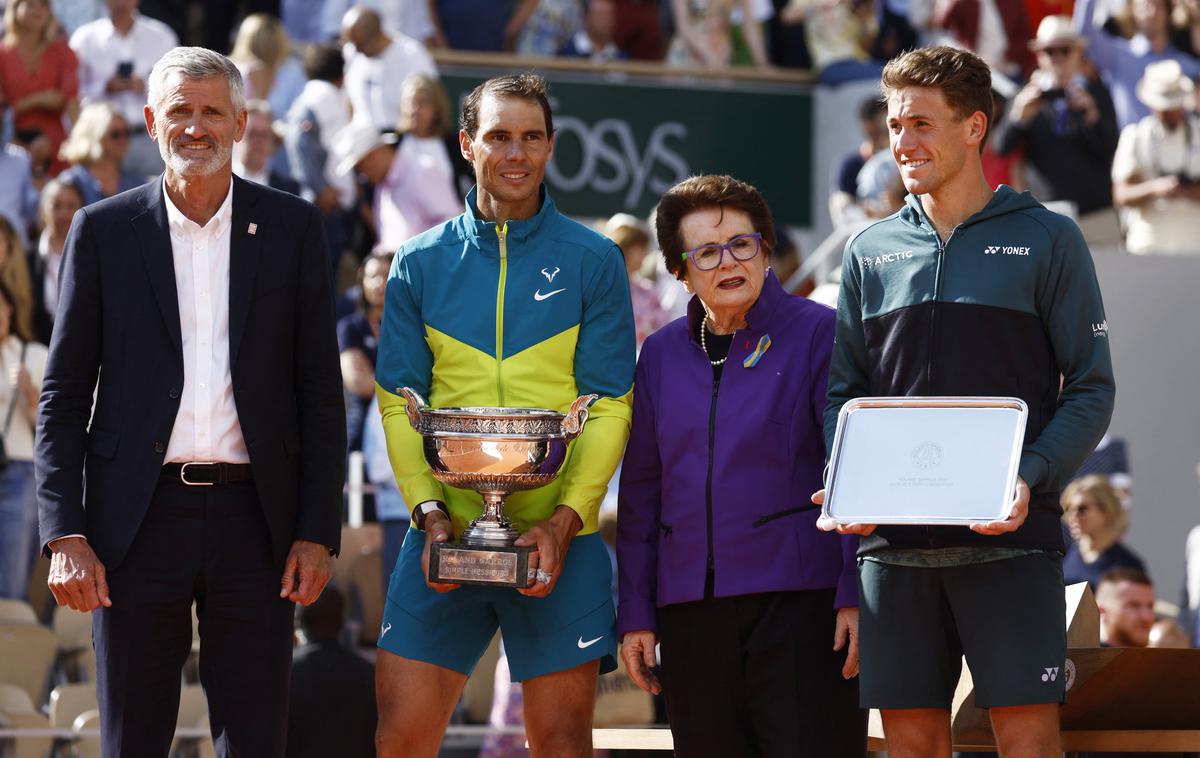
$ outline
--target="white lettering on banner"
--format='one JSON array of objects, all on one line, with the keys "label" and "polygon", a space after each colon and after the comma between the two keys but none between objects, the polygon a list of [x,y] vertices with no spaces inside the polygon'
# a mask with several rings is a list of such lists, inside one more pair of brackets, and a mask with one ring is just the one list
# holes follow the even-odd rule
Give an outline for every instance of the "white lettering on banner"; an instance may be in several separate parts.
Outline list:
[{"label": "white lettering on banner", "polygon": [[[560,145],[565,134],[571,134],[579,141],[581,154],[580,164],[573,176],[565,175],[554,160],[546,167],[547,182],[556,189],[572,193],[587,188],[607,195],[624,191],[623,203],[627,207],[635,207],[647,190],[656,195],[661,194],[691,174],[687,161],[666,143],[670,139],[685,140],[688,133],[686,125],[679,122],[663,122],[654,128],[644,149],[640,154],[630,123],[622,119],[602,119],[590,126],[580,118],[555,115],[556,140]],[[651,174],[657,164],[663,164],[672,174],[670,179],[662,179]]]}]

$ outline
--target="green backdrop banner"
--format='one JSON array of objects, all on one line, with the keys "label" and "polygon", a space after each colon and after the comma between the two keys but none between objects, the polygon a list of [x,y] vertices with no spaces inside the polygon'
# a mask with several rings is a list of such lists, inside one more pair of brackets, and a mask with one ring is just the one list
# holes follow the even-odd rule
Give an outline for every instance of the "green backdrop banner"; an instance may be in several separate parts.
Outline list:
[{"label": "green backdrop banner", "polygon": [[[779,223],[801,227],[811,227],[812,189],[812,93],[803,85],[761,85],[655,81],[647,77],[626,77],[619,81],[586,80],[574,73],[543,72],[550,84],[556,131],[555,156],[547,171],[546,181],[559,207],[568,214],[601,217],[624,211],[645,217],[665,190],[690,174],[726,173],[753,184],[762,191]],[[459,71],[443,66],[443,79],[453,104],[458,104],[468,91],[496,71]]]}]

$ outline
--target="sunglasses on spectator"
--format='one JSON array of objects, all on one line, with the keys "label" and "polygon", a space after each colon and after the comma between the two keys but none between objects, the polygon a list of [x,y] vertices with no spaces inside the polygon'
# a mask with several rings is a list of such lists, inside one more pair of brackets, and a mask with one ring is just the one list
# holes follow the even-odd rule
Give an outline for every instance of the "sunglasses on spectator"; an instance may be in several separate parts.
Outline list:
[{"label": "sunglasses on spectator", "polygon": [[129,138],[133,133],[131,129],[127,128],[113,128],[108,130],[106,136],[111,139],[116,140],[121,140]]},{"label": "sunglasses on spectator", "polygon": [[1052,57],[1064,57],[1068,56],[1073,52],[1074,48],[1070,46],[1052,46],[1042,48],[1041,51]]},{"label": "sunglasses on spectator", "polygon": [[747,261],[753,259],[759,252],[762,234],[755,232],[736,236],[724,243],[704,245],[681,253],[685,261],[690,259],[695,268],[702,271],[707,271],[717,268],[720,264],[726,251],[737,261]]}]

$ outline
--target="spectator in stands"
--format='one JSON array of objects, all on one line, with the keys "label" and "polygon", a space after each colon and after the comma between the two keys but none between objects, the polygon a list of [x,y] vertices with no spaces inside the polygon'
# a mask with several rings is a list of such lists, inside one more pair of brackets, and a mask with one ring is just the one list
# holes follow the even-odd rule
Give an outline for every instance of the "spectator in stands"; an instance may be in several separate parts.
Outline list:
[{"label": "spectator in stands", "polygon": [[713,0],[701,3],[693,3],[686,0],[671,0],[670,5],[675,27],[675,35],[666,53],[666,61],[669,65],[711,68],[725,68],[731,65],[733,56],[731,15],[735,7],[741,8],[743,21],[741,29],[754,65],[762,67],[769,66],[765,39],[761,25],[756,19],[750,0]]},{"label": "spectator in stands", "polygon": [[1177,622],[1168,618],[1159,618],[1150,629],[1148,640],[1148,647],[1157,648],[1165,648],[1184,649],[1192,647],[1186,632]]},{"label": "spectator in stands", "polygon": [[143,109],[146,99],[146,80],[155,62],[164,54],[178,44],[178,38],[173,30],[161,21],[144,16],[138,12],[139,0],[107,0],[109,16],[81,26],[71,37],[70,44],[79,60],[79,90],[85,102],[106,101],[119,111],[131,127],[129,145],[122,167],[138,176],[156,175],[164,169],[157,147],[141,126],[144,122]]},{"label": "spectator in stands", "polygon": [[56,179],[48,182],[42,190],[39,207],[39,215],[42,231],[36,248],[37,256],[30,256],[32,264],[30,268],[32,283],[35,293],[35,302],[39,293],[42,309],[34,314],[36,336],[47,344],[58,304],[59,278],[67,236],[74,213],[84,206],[83,194],[74,183]]},{"label": "spectator in stands", "polygon": [[1127,0],[1134,31],[1133,38],[1127,39],[1111,35],[1099,25],[1100,21],[1095,18],[1097,4],[1102,0],[1078,0],[1074,10],[1074,23],[1088,44],[1088,56],[1099,70],[1108,86],[1114,103],[1118,125],[1122,130],[1150,115],[1150,109],[1137,94],[1140,81],[1149,64],[1165,60],[1175,60],[1187,77],[1194,78],[1200,73],[1200,61],[1179,51],[1170,43],[1169,20],[1169,0]]},{"label": "spectator in stands", "polygon": [[6,219],[0,216],[0,283],[4,284],[12,300],[11,331],[27,340],[35,340],[44,344],[48,341],[40,335],[35,317],[41,305],[41,299],[35,291],[29,265],[28,254],[22,242],[18,230]]},{"label": "spectator in stands", "polygon": [[866,0],[837,0],[833,3],[822,0],[791,0],[780,15],[786,24],[804,23],[807,48],[822,84],[837,85],[852,81],[878,79],[882,70],[882,63],[872,59],[870,52],[875,45],[878,32],[878,22],[873,2]]},{"label": "spectator in stands", "polygon": [[1100,611],[1100,640],[1103,647],[1147,647],[1149,640],[1149,633],[1155,621],[1153,582],[1145,572],[1136,568],[1122,567],[1113,569],[1102,575],[1096,588],[1095,598]]},{"label": "spectator in stands", "polygon": [[374,691],[374,668],[372,664],[337,641],[345,620],[345,604],[342,592],[330,585],[312,605],[296,605],[296,618],[301,644],[293,651],[288,704],[288,723],[286,755],[290,758],[371,758],[375,755],[374,736],[377,720]]},{"label": "spectator in stands", "polygon": [[68,37],[85,24],[96,20],[106,15],[107,11],[105,0],[51,0],[51,9],[64,32]]},{"label": "spectator in stands", "polygon": [[293,194],[300,195],[300,186],[296,181],[271,168],[272,157],[279,147],[279,140],[274,132],[271,106],[264,100],[251,100],[246,103],[247,115],[246,127],[242,140],[234,144],[233,167],[234,173],[245,179]]},{"label": "spectator in stands", "polygon": [[408,239],[462,212],[462,202],[458,190],[458,177],[466,173],[456,135],[452,133],[448,98],[437,79],[414,73],[402,86],[404,105],[399,135],[382,134],[371,125],[356,123],[339,133],[335,141],[336,171],[347,174],[354,169],[375,187],[373,213],[376,232],[380,245],[395,250]]},{"label": "spectator in stands", "polygon": [[1175,0],[1171,12],[1171,30],[1170,34],[1171,44],[1177,49],[1184,53],[1193,57],[1200,56],[1200,0]]},{"label": "spectator in stands", "polygon": [[300,184],[303,197],[316,205],[323,215],[332,274],[348,241],[348,210],[356,200],[356,190],[351,177],[335,174],[333,162],[330,158],[334,135],[350,122],[350,105],[343,88],[343,56],[335,45],[313,45],[306,49],[304,56],[305,70],[309,80],[287,114],[284,136],[290,174]]},{"label": "spectator in stands", "polygon": [[1126,250],[1136,254],[1155,253],[1200,255],[1200,241],[1196,234],[1196,220],[1200,204],[1200,115],[1193,111],[1194,85],[1176,60],[1164,60],[1148,65],[1136,92],[1140,99],[1153,113],[1122,130],[1112,168],[1114,203],[1126,211]]},{"label": "spectator in stands", "polygon": [[584,17],[583,28],[573,34],[558,51],[559,56],[577,58],[586,58],[595,63],[626,59],[628,55],[618,47],[614,40],[614,35],[617,25],[617,0],[588,0]]},{"label": "spectator in stands", "polygon": [[1061,496],[1064,518],[1073,541],[1063,561],[1064,582],[1070,584],[1085,581],[1095,590],[1100,577],[1109,570],[1120,567],[1129,567],[1144,571],[1145,567],[1141,558],[1120,542],[1128,526],[1128,515],[1106,477],[1102,475],[1089,475],[1070,482]]},{"label": "spectator in stands", "polygon": [[30,150],[34,173],[57,174],[66,165],[58,159],[59,148],[65,137],[64,116],[73,121],[78,113],[79,65],[75,55],[60,35],[60,31],[46,0],[10,0],[4,10],[4,36],[0,46],[0,90],[12,113],[16,140]]},{"label": "spectator in stands", "polygon": [[631,294],[636,334],[636,343],[639,349],[648,336],[667,324],[671,320],[661,304],[653,283],[641,274],[641,270],[650,249],[650,228],[644,221],[630,214],[618,212],[605,223],[604,234],[619,246],[624,256]]},{"label": "spectator in stands", "polygon": [[230,57],[243,76],[247,100],[262,99],[269,104],[273,113],[286,113],[305,85],[306,77],[302,62],[293,52],[291,41],[281,21],[275,16],[264,13],[255,13],[246,17],[239,26]]},{"label": "spectator in stands", "polygon": [[584,15],[583,0],[520,0],[506,31],[506,47],[521,55],[552,57],[584,26]]},{"label": "spectator in stands", "polygon": [[1032,29],[1022,0],[950,0],[935,4],[932,22],[933,28],[943,30],[959,44],[971,49],[987,62],[992,69],[1009,77],[1020,80],[1034,68],[1034,61],[1028,45],[1032,37]]},{"label": "spectator in stands", "polygon": [[889,144],[889,136],[886,123],[886,104],[877,96],[872,95],[859,103],[858,120],[863,133],[863,140],[857,148],[843,157],[836,171],[835,186],[830,196],[829,211],[835,226],[859,221],[866,217],[865,211],[857,207],[858,175],[869,158],[881,151],[887,151]]},{"label": "spectator in stands", "polygon": [[15,319],[17,304],[8,287],[0,280],[0,431],[2,435],[4,463],[0,470],[0,598],[25,599],[34,556],[32,552],[37,526],[37,509],[33,463],[34,423],[47,354],[45,346],[31,340],[30,335],[17,332]]},{"label": "spectator in stands", "polygon": [[381,564],[382,586],[386,589],[405,538],[411,526],[411,512],[398,486],[390,462],[377,399],[372,397],[363,425],[362,440],[365,479],[372,485],[376,518],[382,529]]},{"label": "spectator in stands", "polygon": [[359,265],[358,278],[361,295],[356,312],[337,321],[337,332],[344,391],[346,395],[348,448],[351,452],[361,450],[365,415],[375,391],[375,369],[380,327],[382,318],[387,279],[394,254],[388,252],[371,254]]},{"label": "spectator in stands", "polygon": [[432,45],[436,47],[448,47],[453,49],[498,52],[510,48],[520,26],[513,23],[518,2],[527,3],[537,0],[428,0],[434,32]]},{"label": "spectator in stands", "polygon": [[138,176],[122,169],[121,163],[128,147],[131,129],[123,116],[108,102],[95,102],[83,107],[68,137],[60,149],[60,157],[71,166],[60,174],[60,179],[73,183],[82,194],[84,206],[145,183],[148,177]]},{"label": "spectator in stands", "polygon": [[1026,85],[1014,96],[1007,118],[1001,119],[993,138],[996,151],[1004,156],[1020,150],[1026,159],[1026,175],[1040,201],[1069,201],[1076,207],[1079,226],[1088,242],[1119,243],[1121,235],[1117,218],[1112,206],[1111,166],[1119,135],[1114,108],[1106,87],[1102,83],[1085,78],[1083,41],[1067,16],[1048,16],[1040,23],[1036,40],[1031,44],[1036,53],[1038,67]]},{"label": "spectator in stands", "polygon": [[429,53],[422,44],[404,35],[384,30],[378,13],[362,6],[356,6],[347,12],[342,21],[342,36],[354,47],[354,52],[345,65],[345,90],[354,109],[354,120],[370,124],[379,130],[394,130],[401,116],[402,84],[411,73],[422,73],[432,77],[437,77],[437,69]]},{"label": "spectator in stands", "polygon": [[[1185,573],[1183,586],[1180,619],[1182,625],[1188,633],[1193,646],[1200,647],[1200,526],[1196,526],[1189,532],[1185,545]],[[1200,467],[1196,470],[1200,476]]]},{"label": "spectator in stands", "polygon": [[[319,18],[320,36],[309,41],[325,41],[340,36],[342,20],[346,12],[356,5],[371,9],[379,14],[383,29],[398,32],[429,47],[437,47],[428,0],[417,2],[413,0],[319,0],[319,8],[314,12]],[[288,5],[301,5],[314,0],[283,0],[284,14],[288,12]],[[440,46],[445,47],[444,40]]]},{"label": "spectator in stands", "polygon": [[662,26],[662,0],[616,0],[616,26],[614,32],[614,40],[618,48],[628,53],[633,60],[659,61],[663,58],[664,42]]},{"label": "spectator in stands", "polygon": [[[693,176],[667,191],[658,205],[655,226],[665,265],[693,294],[686,318],[673,321],[648,339],[637,362],[631,435],[622,464],[617,534],[621,655],[631,679],[646,692],[664,692],[678,756],[817,755],[864,755],[866,734],[865,712],[858,709],[858,599],[854,553],[859,539],[820,532],[815,527],[817,512],[803,497],[820,486],[825,450],[821,428],[827,369],[833,347],[834,313],[828,308],[785,293],[770,267],[776,241],[770,211],[758,190],[729,176]],[[651,673],[661,643],[662,683]],[[779,408],[778,397],[790,398],[786,408]]]},{"label": "spectator in stands", "polygon": [[[27,241],[29,230],[36,222],[38,198],[38,190],[33,181],[31,160],[28,151],[23,147],[12,142],[4,142],[0,147],[0,216],[8,221],[23,242]],[[0,124],[6,123],[8,108],[0,91]]]}]

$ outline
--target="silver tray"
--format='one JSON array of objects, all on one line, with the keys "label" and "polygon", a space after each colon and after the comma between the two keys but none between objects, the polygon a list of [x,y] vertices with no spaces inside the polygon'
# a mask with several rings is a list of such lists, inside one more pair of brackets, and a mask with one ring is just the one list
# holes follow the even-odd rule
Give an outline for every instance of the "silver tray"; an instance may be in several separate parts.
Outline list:
[{"label": "silver tray", "polygon": [[939,525],[986,522],[1005,518],[1014,492],[1028,411],[1023,400],[1009,397],[861,397],[845,403],[839,414],[827,475],[823,514],[839,523]]}]

